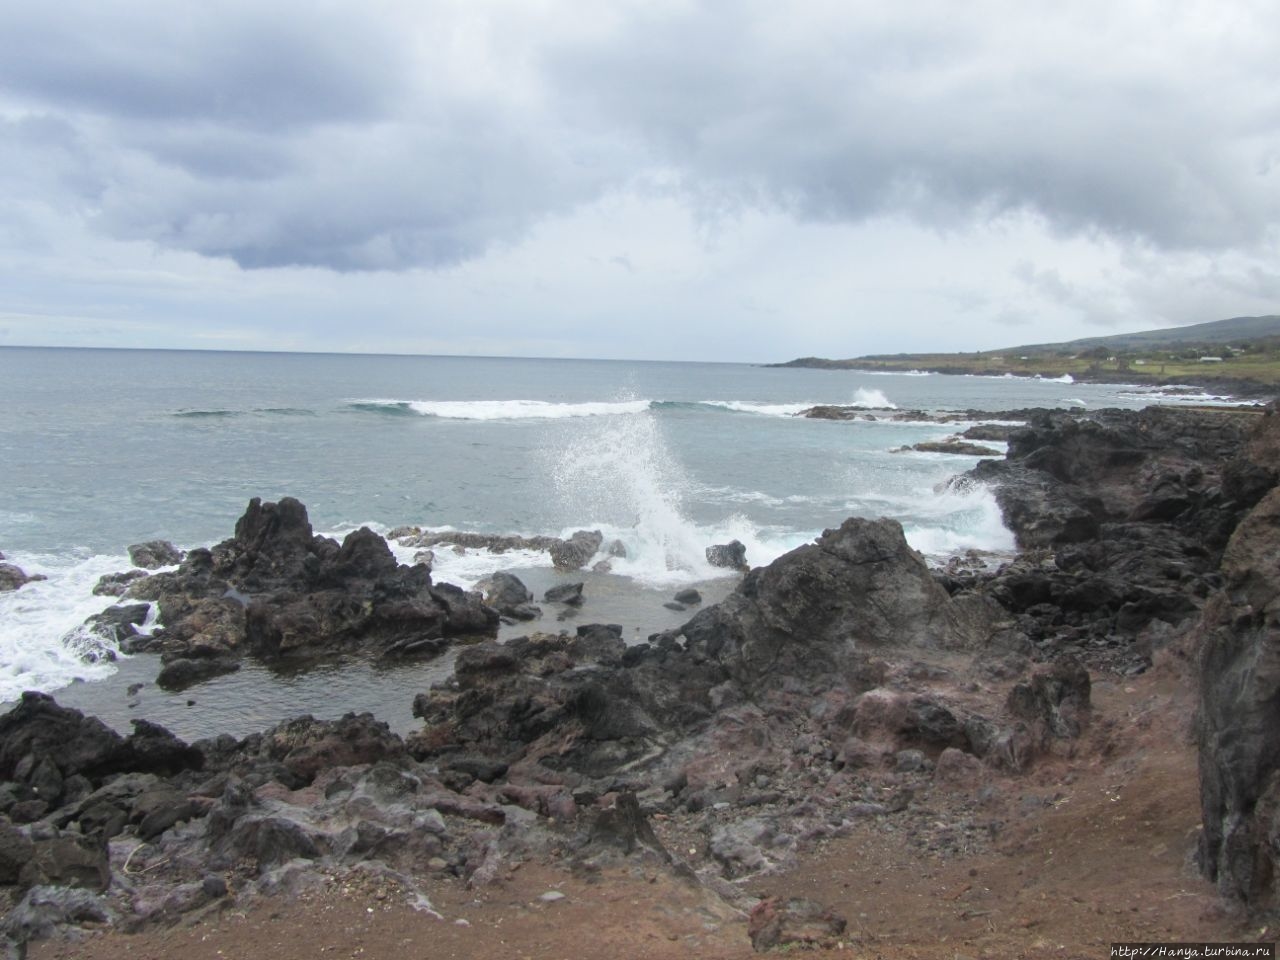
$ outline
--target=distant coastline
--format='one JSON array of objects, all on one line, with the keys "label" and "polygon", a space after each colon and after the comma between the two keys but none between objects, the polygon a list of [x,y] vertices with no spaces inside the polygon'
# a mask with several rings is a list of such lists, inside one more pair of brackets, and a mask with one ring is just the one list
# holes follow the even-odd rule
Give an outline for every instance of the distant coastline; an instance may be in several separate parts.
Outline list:
[{"label": "distant coastline", "polygon": [[954,353],[922,353],[863,356],[849,359],[805,357],[766,366],[891,373],[931,373],[957,375],[1062,379],[1069,376],[1074,382],[1137,385],[1155,387],[1194,386],[1210,392],[1245,398],[1273,397],[1280,393],[1280,315],[1238,317],[1184,326],[1056,343],[1020,345],[995,350]]},{"label": "distant coastline", "polygon": [[1207,362],[1198,366],[1184,362],[1174,362],[1120,365],[1115,361],[1083,361],[1059,357],[1035,357],[1011,362],[997,356],[962,354],[918,354],[838,359],[806,357],[764,366],[779,368],[798,368],[880,373],[922,373],[966,376],[1013,377],[1060,379],[1069,375],[1075,382],[1122,384],[1156,387],[1187,386],[1207,392],[1253,399],[1280,395],[1280,359],[1273,364],[1251,364],[1247,373],[1235,370],[1229,361]]}]

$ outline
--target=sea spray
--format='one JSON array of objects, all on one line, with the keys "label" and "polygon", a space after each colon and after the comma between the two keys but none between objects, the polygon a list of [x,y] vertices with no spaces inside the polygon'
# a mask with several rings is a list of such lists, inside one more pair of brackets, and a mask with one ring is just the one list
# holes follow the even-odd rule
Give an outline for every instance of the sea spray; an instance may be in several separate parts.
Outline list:
[{"label": "sea spray", "polygon": [[897,409],[897,405],[888,399],[884,392],[878,389],[870,388],[858,388],[853,396],[850,406],[866,409]]},{"label": "sea spray", "polygon": [[11,701],[27,690],[52,692],[75,681],[101,679],[115,672],[114,658],[120,655],[113,642],[87,633],[81,628],[86,619],[113,604],[113,598],[93,595],[92,589],[101,576],[130,568],[127,556],[16,554],[11,559],[30,574],[41,574],[48,579],[27,584],[18,590],[0,594],[0,701]]},{"label": "sea spray", "polygon": [[628,554],[614,563],[615,571],[643,582],[654,583],[710,578],[723,573],[705,562],[707,539],[682,512],[682,501],[689,484],[683,470],[672,455],[655,414],[646,412],[584,424],[562,448],[546,451],[555,489],[569,520],[565,533],[574,527],[599,527],[622,541]]}]

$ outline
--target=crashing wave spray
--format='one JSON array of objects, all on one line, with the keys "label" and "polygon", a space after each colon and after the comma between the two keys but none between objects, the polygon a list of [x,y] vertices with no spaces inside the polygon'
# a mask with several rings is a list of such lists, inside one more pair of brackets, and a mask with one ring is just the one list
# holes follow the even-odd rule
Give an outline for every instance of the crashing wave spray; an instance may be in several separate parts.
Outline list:
[{"label": "crashing wave spray", "polygon": [[613,561],[613,571],[646,582],[658,584],[709,578],[726,573],[706,564],[705,549],[710,541],[682,513],[682,502],[689,481],[671,455],[654,412],[644,412],[583,422],[568,445],[548,453],[555,458],[550,472],[572,527],[599,527],[608,539],[620,539],[627,549],[627,558]]}]

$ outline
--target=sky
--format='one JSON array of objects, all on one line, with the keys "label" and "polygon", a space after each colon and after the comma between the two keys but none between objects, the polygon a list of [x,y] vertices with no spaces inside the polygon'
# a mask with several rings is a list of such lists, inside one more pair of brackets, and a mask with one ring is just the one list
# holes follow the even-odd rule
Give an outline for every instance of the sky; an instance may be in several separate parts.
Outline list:
[{"label": "sky", "polygon": [[1280,312],[1280,19],[1271,0],[1055,0],[877,0],[575,0],[144,2],[0,3],[0,344],[291,350],[771,362],[802,356],[986,349]]}]

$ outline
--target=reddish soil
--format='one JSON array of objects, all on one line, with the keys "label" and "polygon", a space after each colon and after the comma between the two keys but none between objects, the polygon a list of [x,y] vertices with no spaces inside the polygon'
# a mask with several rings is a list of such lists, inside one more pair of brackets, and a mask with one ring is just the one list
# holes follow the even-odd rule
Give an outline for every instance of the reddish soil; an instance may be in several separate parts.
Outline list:
[{"label": "reddish soil", "polygon": [[[787,871],[741,882],[750,893],[809,897],[844,915],[850,922],[844,940],[813,952],[858,958],[942,960],[1039,957],[1104,958],[1112,941],[1275,939],[1225,905],[1196,873],[1192,858],[1199,829],[1198,784],[1190,728],[1193,700],[1186,661],[1166,655],[1151,672],[1133,679],[1095,681],[1092,725],[1070,755],[1051,758],[1020,778],[985,780],[997,788],[1001,830],[980,850],[944,855],[931,852],[905,829],[886,830],[890,817],[867,821],[853,834],[824,842]],[[460,880],[440,881],[430,895],[443,920],[404,906],[398,890],[379,879],[334,880],[291,899],[263,902],[244,912],[233,907],[168,930],[140,934],[98,933],[78,943],[33,943],[31,960],[117,960],[259,958],[306,960],[323,957],[542,958],[557,960],[644,958],[744,958],[753,956],[744,916],[714,895],[651,866],[578,877],[555,865],[524,863],[486,887],[470,891]],[[690,841],[659,820],[655,826],[673,848]],[[563,898],[541,899],[552,890]]]}]

